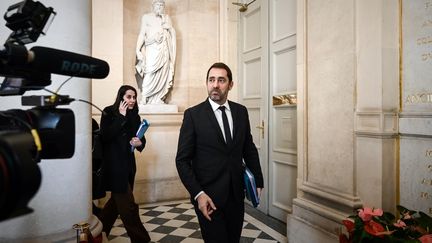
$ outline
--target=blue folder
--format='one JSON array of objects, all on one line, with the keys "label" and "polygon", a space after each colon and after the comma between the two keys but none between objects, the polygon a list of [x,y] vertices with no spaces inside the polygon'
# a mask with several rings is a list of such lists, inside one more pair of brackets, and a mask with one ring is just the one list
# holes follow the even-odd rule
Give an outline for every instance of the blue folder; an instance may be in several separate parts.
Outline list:
[{"label": "blue folder", "polygon": [[[136,133],[136,138],[137,136],[140,140],[144,135],[144,134],[147,130],[150,125],[150,123],[145,119],[144,118],[138,129]],[[133,152],[135,148],[136,147],[131,146],[131,152]]]},{"label": "blue folder", "polygon": [[244,174],[244,178],[245,188],[246,198],[252,203],[253,207],[257,207],[259,204],[259,197],[256,186],[255,179],[255,178],[251,171],[245,166]]}]

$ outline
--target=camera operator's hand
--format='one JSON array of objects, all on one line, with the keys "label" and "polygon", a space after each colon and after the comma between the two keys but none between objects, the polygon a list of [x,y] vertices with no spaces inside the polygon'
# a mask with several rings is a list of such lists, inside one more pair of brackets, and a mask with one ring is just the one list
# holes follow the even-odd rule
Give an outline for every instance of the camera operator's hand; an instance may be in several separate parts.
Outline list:
[{"label": "camera operator's hand", "polygon": [[126,116],[126,112],[128,108],[128,105],[126,101],[121,101],[119,107],[119,113],[123,115],[124,116]]}]

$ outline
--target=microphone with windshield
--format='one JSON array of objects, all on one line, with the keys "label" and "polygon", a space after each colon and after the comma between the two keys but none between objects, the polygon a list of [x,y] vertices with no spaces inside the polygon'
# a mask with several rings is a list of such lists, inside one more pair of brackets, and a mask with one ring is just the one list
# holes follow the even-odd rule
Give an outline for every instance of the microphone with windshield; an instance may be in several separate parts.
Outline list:
[{"label": "microphone with windshield", "polygon": [[[80,54],[46,47],[32,47],[28,52],[25,46],[7,43],[4,50],[0,50],[0,59],[5,66],[11,73],[15,69],[18,74],[23,70],[28,72],[28,70],[43,73],[52,73],[62,75],[77,77],[87,78],[102,79],[108,76],[110,68],[107,62],[103,60]],[[2,73],[0,69],[0,75],[9,76],[8,70]],[[14,75],[17,73],[12,73],[10,74]]]},{"label": "microphone with windshield", "polygon": [[29,67],[42,71],[63,75],[87,78],[102,79],[108,76],[109,72],[109,66],[107,62],[99,59],[84,55],[56,49],[36,46],[30,49],[28,59],[29,63]]}]

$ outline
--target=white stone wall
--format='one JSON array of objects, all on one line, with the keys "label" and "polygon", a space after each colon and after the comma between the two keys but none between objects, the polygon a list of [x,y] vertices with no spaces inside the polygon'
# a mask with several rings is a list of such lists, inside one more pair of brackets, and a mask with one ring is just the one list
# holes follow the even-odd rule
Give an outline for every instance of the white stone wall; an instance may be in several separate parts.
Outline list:
[{"label": "white stone wall", "polygon": [[365,1],[350,0],[307,1],[299,0],[297,9],[298,51],[298,141],[299,164],[298,177],[298,194],[294,202],[293,214],[288,216],[287,226],[289,242],[307,242],[306,239],[316,239],[322,242],[337,242],[337,232],[341,229],[341,220],[362,205],[394,210],[397,200],[397,165],[396,161],[397,143],[397,120],[399,89],[398,41],[399,19],[398,11],[399,2],[395,0]]}]

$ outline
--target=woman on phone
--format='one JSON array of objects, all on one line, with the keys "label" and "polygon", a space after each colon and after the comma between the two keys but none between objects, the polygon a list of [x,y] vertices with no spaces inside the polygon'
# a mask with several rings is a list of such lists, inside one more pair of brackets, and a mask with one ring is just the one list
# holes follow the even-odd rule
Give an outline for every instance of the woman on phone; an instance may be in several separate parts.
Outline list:
[{"label": "woman on phone", "polygon": [[100,219],[103,224],[103,230],[108,237],[112,227],[119,214],[128,234],[130,238],[131,242],[149,242],[150,238],[140,219],[138,206],[135,202],[133,194],[133,188],[136,171],[136,162],[132,146],[141,152],[144,148],[146,141],[144,135],[140,140],[135,134],[140,125],[141,121],[138,113],[137,94],[135,87],[124,85],[119,88],[116,99],[113,105],[105,107],[102,115],[100,129],[103,146],[103,157],[104,161],[103,170],[103,180],[106,190],[111,192],[111,197],[104,206],[100,215]]}]

